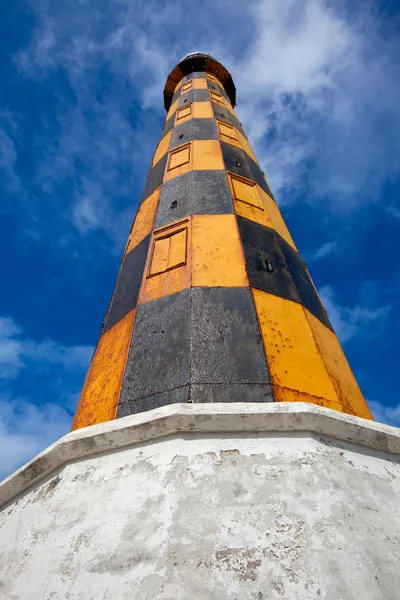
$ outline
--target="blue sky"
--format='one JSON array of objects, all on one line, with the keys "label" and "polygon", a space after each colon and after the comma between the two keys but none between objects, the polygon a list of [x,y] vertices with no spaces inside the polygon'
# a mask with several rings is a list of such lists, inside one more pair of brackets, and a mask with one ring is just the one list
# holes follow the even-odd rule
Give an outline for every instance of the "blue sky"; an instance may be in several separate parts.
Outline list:
[{"label": "blue sky", "polygon": [[377,419],[400,427],[400,407],[397,384],[400,295],[400,164],[399,1],[361,1],[355,6],[340,0],[159,1],[115,0],[16,0],[0,4],[0,225],[1,229],[0,360],[0,476],[6,475],[67,432],[115,280],[122,252],[164,119],[162,92],[167,74],[185,53],[198,50],[212,53],[230,69],[237,87],[237,110],[295,240],[317,286],[362,389]]}]

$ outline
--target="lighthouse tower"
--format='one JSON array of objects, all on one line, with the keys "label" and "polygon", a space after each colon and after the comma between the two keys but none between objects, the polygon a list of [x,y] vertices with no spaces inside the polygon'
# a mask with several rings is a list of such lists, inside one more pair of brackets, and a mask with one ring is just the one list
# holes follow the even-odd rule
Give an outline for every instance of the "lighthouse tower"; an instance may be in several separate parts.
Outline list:
[{"label": "lighthouse tower", "polygon": [[400,436],[398,430],[374,422],[306,267],[287,228],[274,197],[235,111],[236,89],[227,69],[209,54],[195,53],[185,56],[168,77],[164,90],[165,122],[121,262],[119,273],[77,408],[71,432],[0,484],[0,598],[24,600],[189,599],[388,600],[397,598],[400,532]]}]

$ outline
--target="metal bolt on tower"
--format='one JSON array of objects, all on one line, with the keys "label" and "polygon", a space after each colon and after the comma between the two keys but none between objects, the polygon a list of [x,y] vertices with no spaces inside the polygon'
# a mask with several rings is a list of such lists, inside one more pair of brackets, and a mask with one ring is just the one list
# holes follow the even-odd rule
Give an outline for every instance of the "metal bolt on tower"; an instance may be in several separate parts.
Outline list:
[{"label": "metal bolt on tower", "polygon": [[169,75],[164,91],[164,102],[167,113],[160,141],[155,152],[140,205],[131,229],[113,294],[84,386],[73,424],[75,429],[175,403],[303,401],[370,419],[371,415],[305,265],[300,256],[235,111],[236,91],[232,78],[226,68],[208,54],[194,53],[186,56]]}]

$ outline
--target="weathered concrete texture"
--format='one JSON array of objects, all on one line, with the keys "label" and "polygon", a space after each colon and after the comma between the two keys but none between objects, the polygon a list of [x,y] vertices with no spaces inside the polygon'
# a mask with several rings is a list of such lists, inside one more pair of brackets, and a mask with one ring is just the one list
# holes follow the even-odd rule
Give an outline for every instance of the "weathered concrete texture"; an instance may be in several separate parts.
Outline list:
[{"label": "weathered concrete texture", "polygon": [[[52,472],[43,480],[5,506],[0,517],[0,597],[9,600],[132,600],[234,599],[239,600],[396,600],[398,596],[400,549],[400,520],[398,508],[400,498],[399,431],[318,407],[265,405],[212,405],[184,408],[170,407],[78,431],[65,437],[72,441],[92,440],[91,453]],[[142,428],[142,433],[160,430],[161,415],[174,415],[176,420],[192,413],[192,430],[133,446],[132,424]],[[397,447],[393,455],[317,433],[321,428],[343,437],[353,432],[356,439]],[[244,431],[249,423],[258,423],[257,433],[235,431],[240,422]],[[307,433],[302,429],[306,424],[315,431]],[[115,440],[105,452],[105,441]],[[131,446],[125,435],[131,432]],[[277,431],[284,426],[292,431]]]}]

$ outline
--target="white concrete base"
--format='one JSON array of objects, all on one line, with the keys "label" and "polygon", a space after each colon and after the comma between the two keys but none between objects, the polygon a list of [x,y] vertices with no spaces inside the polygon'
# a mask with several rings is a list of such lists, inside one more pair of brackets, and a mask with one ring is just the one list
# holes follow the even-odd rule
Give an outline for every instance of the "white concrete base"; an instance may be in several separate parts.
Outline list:
[{"label": "white concrete base", "polygon": [[181,600],[185,599],[234,600],[397,600],[400,596],[400,430],[306,404],[209,404],[205,405],[174,405],[70,433],[0,485],[0,499],[4,504],[0,519],[0,600]]}]

